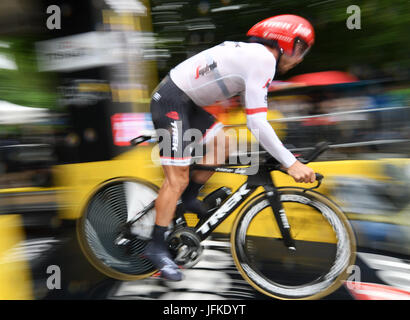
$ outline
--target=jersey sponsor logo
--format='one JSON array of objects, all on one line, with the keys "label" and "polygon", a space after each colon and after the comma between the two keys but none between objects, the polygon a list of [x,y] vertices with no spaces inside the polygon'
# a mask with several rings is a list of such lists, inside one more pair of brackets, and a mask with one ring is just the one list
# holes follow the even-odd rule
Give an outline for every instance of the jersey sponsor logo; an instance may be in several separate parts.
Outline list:
[{"label": "jersey sponsor logo", "polygon": [[178,152],[178,143],[179,145],[178,136],[178,128],[176,120],[171,123],[172,131],[172,151]]},{"label": "jersey sponsor logo", "polygon": [[179,120],[179,116],[177,112],[175,111],[171,111],[166,114],[167,117],[175,120]]},{"label": "jersey sponsor logo", "polygon": [[197,67],[195,75],[195,79],[197,79],[201,76],[205,75],[213,70],[217,68],[217,64],[214,60],[213,63],[208,65],[208,64],[203,68],[200,66]]}]

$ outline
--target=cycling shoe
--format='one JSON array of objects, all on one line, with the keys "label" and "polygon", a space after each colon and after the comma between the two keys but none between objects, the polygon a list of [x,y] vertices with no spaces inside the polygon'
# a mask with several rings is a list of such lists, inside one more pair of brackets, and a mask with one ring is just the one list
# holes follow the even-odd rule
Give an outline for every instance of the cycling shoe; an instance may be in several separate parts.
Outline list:
[{"label": "cycling shoe", "polygon": [[152,241],[147,244],[144,252],[144,256],[150,260],[159,271],[161,277],[167,280],[176,281],[180,281],[183,279],[183,275],[179,268],[171,258],[168,250],[163,246],[158,245]]}]

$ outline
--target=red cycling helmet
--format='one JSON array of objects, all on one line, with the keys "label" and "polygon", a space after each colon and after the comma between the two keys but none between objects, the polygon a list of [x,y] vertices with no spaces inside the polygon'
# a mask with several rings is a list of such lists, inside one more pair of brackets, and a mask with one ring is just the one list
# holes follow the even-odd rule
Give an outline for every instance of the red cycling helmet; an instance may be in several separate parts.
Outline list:
[{"label": "red cycling helmet", "polygon": [[260,38],[270,41],[275,41],[283,53],[289,56],[297,55],[304,56],[313,44],[315,37],[313,26],[305,19],[299,16],[286,14],[287,15],[280,15],[269,18],[262,21],[253,26],[247,33],[248,36]]}]

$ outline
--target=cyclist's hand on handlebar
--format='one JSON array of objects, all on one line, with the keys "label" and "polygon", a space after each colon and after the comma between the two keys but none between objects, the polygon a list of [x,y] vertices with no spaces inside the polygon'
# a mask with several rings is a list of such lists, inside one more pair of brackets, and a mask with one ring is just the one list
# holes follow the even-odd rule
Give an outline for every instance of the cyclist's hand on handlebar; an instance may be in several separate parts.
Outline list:
[{"label": "cyclist's hand on handlebar", "polygon": [[293,165],[286,169],[285,169],[289,175],[293,177],[293,178],[296,182],[300,183],[304,182],[305,183],[312,183],[316,181],[316,176],[314,171],[310,168],[303,164],[299,161],[297,160]]}]

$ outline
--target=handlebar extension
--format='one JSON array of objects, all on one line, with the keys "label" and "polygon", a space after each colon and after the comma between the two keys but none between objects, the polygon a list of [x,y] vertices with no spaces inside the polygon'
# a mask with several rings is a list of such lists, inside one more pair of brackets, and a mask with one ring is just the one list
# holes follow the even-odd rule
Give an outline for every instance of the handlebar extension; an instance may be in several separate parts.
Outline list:
[{"label": "handlebar extension", "polygon": [[144,135],[140,135],[142,136],[139,136],[131,140],[130,139],[130,144],[134,146],[135,146],[151,139],[152,139],[152,136]]},{"label": "handlebar extension", "polygon": [[324,152],[329,149],[329,144],[326,142],[319,142],[309,154],[304,158],[299,158],[299,161],[304,164],[311,162],[317,158]]}]

